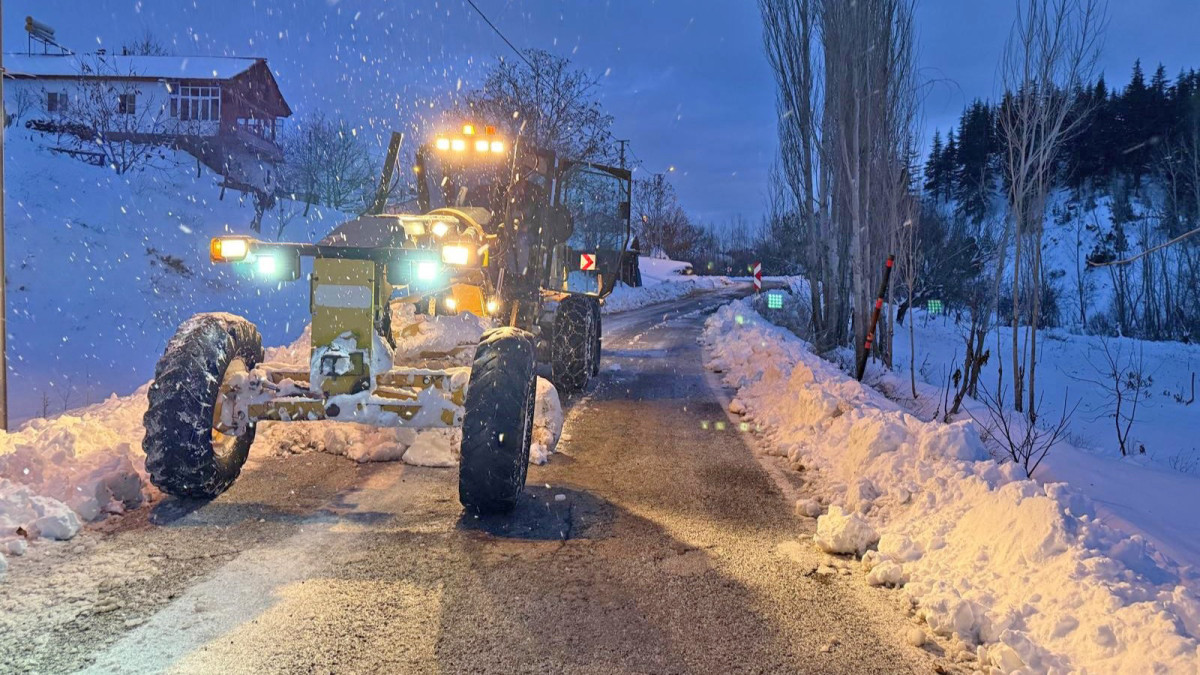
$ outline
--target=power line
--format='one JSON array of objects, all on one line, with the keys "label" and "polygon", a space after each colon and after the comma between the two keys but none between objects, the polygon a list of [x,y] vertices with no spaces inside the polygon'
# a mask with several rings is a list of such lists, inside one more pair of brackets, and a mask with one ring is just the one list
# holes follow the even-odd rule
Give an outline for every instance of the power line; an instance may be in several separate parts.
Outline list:
[{"label": "power line", "polygon": [[487,24],[512,50],[518,57],[522,59],[531,70],[536,73],[536,70],[531,62],[525,56],[492,22],[475,3],[474,0],[466,0],[468,4],[472,7]]}]

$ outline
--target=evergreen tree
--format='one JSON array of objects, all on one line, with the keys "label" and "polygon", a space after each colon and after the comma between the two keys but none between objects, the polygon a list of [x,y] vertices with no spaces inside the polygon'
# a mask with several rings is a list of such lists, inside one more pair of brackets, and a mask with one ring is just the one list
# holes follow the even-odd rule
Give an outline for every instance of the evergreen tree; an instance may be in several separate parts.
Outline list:
[{"label": "evergreen tree", "polygon": [[942,156],[942,160],[939,164],[941,199],[948,200],[952,198],[956,187],[954,178],[957,172],[958,158],[958,145],[953,128],[947,134],[947,139]]},{"label": "evergreen tree", "polygon": [[959,213],[966,215],[976,223],[980,222],[986,214],[992,187],[993,161],[995,150],[994,120],[990,106],[977,99],[963,114],[960,120],[958,143],[954,179],[955,185],[954,196],[958,201]]},{"label": "evergreen tree", "polygon": [[942,160],[943,146],[939,129],[935,130],[929,155],[924,168],[924,175],[925,179],[924,188],[925,193],[936,200],[941,191],[940,181],[941,177],[939,169]]}]

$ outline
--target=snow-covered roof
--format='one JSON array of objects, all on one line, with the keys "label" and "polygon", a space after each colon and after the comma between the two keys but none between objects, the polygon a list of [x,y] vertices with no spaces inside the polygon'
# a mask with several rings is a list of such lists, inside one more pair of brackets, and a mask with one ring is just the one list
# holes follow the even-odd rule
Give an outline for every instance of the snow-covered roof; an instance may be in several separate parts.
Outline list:
[{"label": "snow-covered roof", "polygon": [[138,77],[160,79],[206,79],[225,80],[230,79],[250,69],[259,59],[247,57],[180,56],[166,56],[74,54],[70,55],[3,54],[3,64],[7,75],[14,76],[37,77],[78,77],[81,73],[90,72],[109,77]]}]

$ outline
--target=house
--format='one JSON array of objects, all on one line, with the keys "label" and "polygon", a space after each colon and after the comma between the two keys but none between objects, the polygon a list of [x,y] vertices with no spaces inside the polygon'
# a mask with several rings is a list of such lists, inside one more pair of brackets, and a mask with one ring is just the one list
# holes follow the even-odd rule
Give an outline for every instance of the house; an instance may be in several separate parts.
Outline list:
[{"label": "house", "polygon": [[239,57],[157,56],[98,53],[92,54],[4,54],[6,108],[18,114],[31,129],[83,136],[103,135],[110,140],[175,147],[187,151],[225,178],[225,186],[266,196],[274,193],[275,165],[282,160],[282,152],[276,141],[279,119],[292,113],[265,59]]}]

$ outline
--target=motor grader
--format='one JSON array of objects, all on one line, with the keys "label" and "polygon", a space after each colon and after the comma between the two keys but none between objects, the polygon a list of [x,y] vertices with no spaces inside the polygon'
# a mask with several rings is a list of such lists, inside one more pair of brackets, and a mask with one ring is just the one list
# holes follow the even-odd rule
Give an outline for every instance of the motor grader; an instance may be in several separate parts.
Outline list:
[{"label": "motor grader", "polygon": [[[615,283],[616,275],[597,268],[588,248],[626,251],[629,243],[630,172],[612,167],[557,159],[553,153],[504,139],[491,128],[468,124],[421,146],[415,153],[416,206],[411,213],[386,213],[385,200],[402,137],[394,134],[375,206],[366,214],[342,223],[317,244],[270,242],[243,236],[223,236],[211,240],[211,261],[243,270],[248,278],[276,284],[306,277],[310,286],[311,350],[308,370],[265,365],[260,333],[249,320],[229,314],[199,314],[181,325],[158,362],[144,419],[146,464],[152,482],[166,493],[187,498],[213,498],[232,485],[247,457],[258,423],[322,420],[417,428],[462,427],[459,497],[465,508],[484,514],[513,509],[525,483],[539,370],[564,391],[580,390],[600,371],[600,304]],[[491,318],[494,326],[479,339],[470,370],[395,363],[391,303],[410,303],[427,314],[469,312]]]}]

